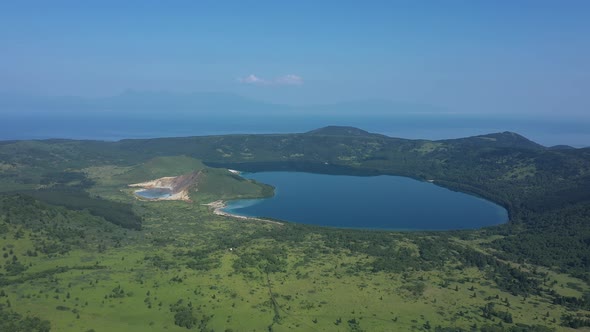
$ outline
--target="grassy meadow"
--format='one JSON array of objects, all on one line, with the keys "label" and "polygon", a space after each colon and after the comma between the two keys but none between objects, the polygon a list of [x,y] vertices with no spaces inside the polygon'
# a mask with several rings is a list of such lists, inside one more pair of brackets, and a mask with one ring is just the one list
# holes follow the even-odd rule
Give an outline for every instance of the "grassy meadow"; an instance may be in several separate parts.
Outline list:
[{"label": "grassy meadow", "polygon": [[[3,274],[0,278],[0,300],[5,310],[50,321],[52,331],[260,331],[442,331],[521,328],[525,331],[571,330],[561,324],[563,315],[590,315],[588,310],[553,303],[554,296],[581,297],[590,290],[585,282],[554,270],[519,262],[507,262],[500,267],[517,277],[524,275],[536,288],[524,293],[499,281],[508,279],[502,270],[470,263],[461,257],[462,250],[487,258],[494,250],[485,245],[502,235],[486,235],[485,231],[467,233],[405,233],[330,229],[286,223],[280,224],[218,216],[204,204],[220,199],[268,196],[270,188],[238,177],[223,169],[206,168],[198,159],[182,157],[159,157],[135,166],[102,165],[80,169],[94,184],[85,190],[93,197],[129,204],[142,221],[141,230],[124,229],[84,210],[74,211],[41,203],[25,205],[28,213],[16,222],[11,211],[21,197],[6,205],[0,217]],[[197,169],[206,170],[206,176],[191,193],[192,202],[168,201],[143,201],[136,199],[127,184],[187,173]],[[391,254],[378,254],[390,249]]]}]

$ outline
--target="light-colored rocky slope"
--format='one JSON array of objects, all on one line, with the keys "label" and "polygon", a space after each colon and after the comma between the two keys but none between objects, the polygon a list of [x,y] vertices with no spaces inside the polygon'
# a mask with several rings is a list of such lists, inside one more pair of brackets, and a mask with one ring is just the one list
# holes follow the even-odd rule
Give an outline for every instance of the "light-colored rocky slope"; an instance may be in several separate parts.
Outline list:
[{"label": "light-colored rocky slope", "polygon": [[135,193],[144,189],[168,189],[171,191],[171,195],[167,197],[151,199],[149,200],[177,200],[190,201],[189,190],[191,189],[198,190],[198,181],[203,172],[200,171],[196,171],[194,172],[175,177],[164,177],[146,182],[138,183],[128,185],[131,187],[142,188],[135,191]]}]

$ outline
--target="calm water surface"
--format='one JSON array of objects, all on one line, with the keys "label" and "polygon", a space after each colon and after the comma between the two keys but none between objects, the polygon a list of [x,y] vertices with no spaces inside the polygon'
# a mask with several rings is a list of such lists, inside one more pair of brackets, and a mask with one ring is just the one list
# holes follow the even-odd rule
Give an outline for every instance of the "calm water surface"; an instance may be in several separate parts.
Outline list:
[{"label": "calm water surface", "polygon": [[242,176],[275,186],[275,197],[266,199],[230,201],[225,209],[226,212],[247,216],[270,217],[295,222],[325,226],[356,228],[409,230],[437,230],[474,229],[503,223],[508,221],[507,210],[489,201],[473,196],[449,190],[430,183],[397,176],[385,176],[365,177],[315,174],[296,172],[262,172],[245,174]]},{"label": "calm water surface", "polygon": [[145,189],[137,191],[135,194],[144,198],[151,199],[163,198],[167,198],[171,196],[173,192],[169,189],[163,188],[155,188],[153,189]]}]

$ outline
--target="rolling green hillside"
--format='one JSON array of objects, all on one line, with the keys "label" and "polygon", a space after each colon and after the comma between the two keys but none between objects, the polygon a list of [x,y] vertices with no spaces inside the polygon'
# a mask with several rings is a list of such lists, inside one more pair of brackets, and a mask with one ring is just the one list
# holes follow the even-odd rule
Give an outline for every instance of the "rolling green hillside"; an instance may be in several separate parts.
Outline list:
[{"label": "rolling green hillside", "polygon": [[[563,331],[590,326],[590,149],[547,149],[517,134],[508,132],[451,140],[409,140],[376,135],[353,127],[328,127],[301,134],[207,136],[106,142],[63,140],[0,142],[0,233],[3,256],[0,260],[0,330],[77,331],[180,331],[191,330],[240,331],[332,330],[349,331]],[[272,195],[272,188],[231,174],[226,168],[250,171],[273,170],[296,170],[322,173],[366,175],[389,174],[407,176],[490,199],[506,207],[511,215],[507,224],[480,230],[453,232],[402,232],[347,230],[216,216],[206,204],[216,200]],[[149,202],[137,200],[128,184],[201,171],[203,175],[190,193],[192,202],[169,201]]]}]

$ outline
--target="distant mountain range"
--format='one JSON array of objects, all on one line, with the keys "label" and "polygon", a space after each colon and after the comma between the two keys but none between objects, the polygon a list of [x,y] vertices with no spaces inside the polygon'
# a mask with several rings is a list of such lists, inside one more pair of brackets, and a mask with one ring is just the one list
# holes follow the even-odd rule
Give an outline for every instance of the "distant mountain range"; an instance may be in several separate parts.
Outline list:
[{"label": "distant mountain range", "polygon": [[180,94],[165,92],[150,92],[129,90],[118,95],[107,97],[45,96],[9,95],[0,95],[0,110],[7,111],[50,111],[67,113],[68,112],[118,112],[122,111],[131,113],[156,112],[217,112],[221,110],[225,112],[248,111],[266,111],[282,109],[287,107],[254,100],[229,93],[200,93]]},{"label": "distant mountain range", "polygon": [[445,109],[430,105],[379,100],[367,100],[300,106],[294,106],[270,103],[241,96],[233,93],[213,92],[178,93],[155,91],[142,91],[128,90],[118,95],[106,97],[46,96],[0,94],[0,112],[9,112],[24,111],[29,112],[50,111],[63,113],[74,112],[119,112],[123,111],[129,113],[216,113],[221,112],[225,114],[246,113],[258,114],[280,112],[289,112],[297,114],[316,114],[320,112],[325,115],[334,114],[352,114],[361,112],[365,114],[381,114],[395,112],[420,112],[424,113],[445,112]]}]

